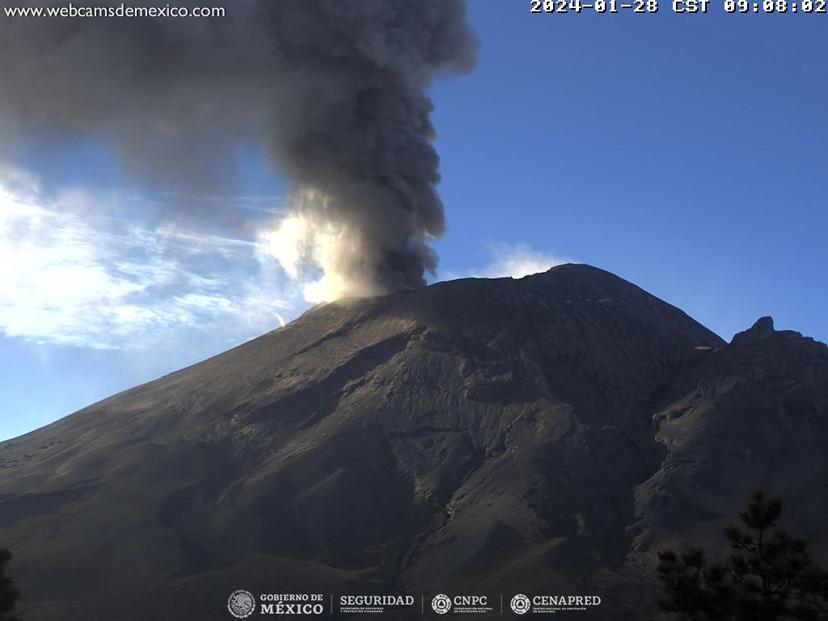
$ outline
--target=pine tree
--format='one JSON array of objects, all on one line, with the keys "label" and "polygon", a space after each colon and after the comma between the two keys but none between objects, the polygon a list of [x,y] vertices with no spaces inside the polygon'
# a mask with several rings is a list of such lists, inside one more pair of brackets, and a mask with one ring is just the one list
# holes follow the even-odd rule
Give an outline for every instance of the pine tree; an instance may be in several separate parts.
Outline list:
[{"label": "pine tree", "polygon": [[778,500],[767,501],[761,492],[756,492],[740,515],[742,526],[726,528],[725,534],[730,547],[730,556],[721,564],[709,564],[703,549],[691,549],[679,558],[671,549],[659,553],[659,570],[665,596],[658,602],[662,609],[676,614],[679,621],[828,621],[828,574],[813,562],[805,542],[791,537],[777,528],[777,522],[782,512],[782,503]]},{"label": "pine tree", "polygon": [[12,580],[6,574],[6,566],[12,557],[11,553],[4,549],[0,551],[0,621],[18,621],[19,617],[15,614],[15,607],[19,594]]}]

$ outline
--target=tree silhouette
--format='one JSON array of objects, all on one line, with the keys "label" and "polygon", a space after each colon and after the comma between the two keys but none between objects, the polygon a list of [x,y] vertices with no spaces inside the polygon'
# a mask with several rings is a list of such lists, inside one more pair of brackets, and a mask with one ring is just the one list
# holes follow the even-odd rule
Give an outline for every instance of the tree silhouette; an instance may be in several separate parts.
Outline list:
[{"label": "tree silhouette", "polygon": [[18,621],[19,618],[15,612],[15,605],[19,596],[19,592],[14,585],[13,581],[6,575],[6,565],[11,560],[12,554],[3,548],[0,552],[0,621]]},{"label": "tree silhouette", "polygon": [[660,551],[658,568],[665,596],[658,602],[662,609],[677,614],[678,621],[786,621],[791,620],[828,621],[828,574],[812,561],[805,542],[791,537],[775,527],[782,512],[782,502],[775,499],[767,501],[761,492],[756,492],[740,515],[742,526],[724,529],[731,553],[722,564],[709,564],[702,549],[694,548],[685,553],[680,558],[671,550]]}]

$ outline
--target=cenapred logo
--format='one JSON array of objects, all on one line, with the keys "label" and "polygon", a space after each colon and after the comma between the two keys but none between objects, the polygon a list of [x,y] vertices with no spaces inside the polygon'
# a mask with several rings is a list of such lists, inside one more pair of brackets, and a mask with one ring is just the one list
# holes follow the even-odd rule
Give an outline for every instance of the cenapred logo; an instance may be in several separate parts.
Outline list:
[{"label": "cenapred logo", "polygon": [[515,614],[522,615],[527,613],[552,614],[563,612],[585,612],[594,607],[600,606],[603,600],[597,595],[534,595],[530,596],[520,593],[513,596],[510,601],[510,608]]},{"label": "cenapred logo", "polygon": [[512,611],[517,614],[522,615],[528,612],[531,608],[531,601],[526,595],[522,594],[517,594],[512,598],[510,602],[510,606]]},{"label": "cenapred logo", "polygon": [[443,594],[437,594],[432,600],[432,609],[438,614],[444,614],[448,613],[451,609],[452,604],[450,599],[447,595]]},{"label": "cenapred logo", "polygon": [[243,619],[249,617],[255,612],[256,606],[256,600],[253,594],[246,590],[236,590],[229,596],[227,606],[229,611],[232,616],[238,619]]}]

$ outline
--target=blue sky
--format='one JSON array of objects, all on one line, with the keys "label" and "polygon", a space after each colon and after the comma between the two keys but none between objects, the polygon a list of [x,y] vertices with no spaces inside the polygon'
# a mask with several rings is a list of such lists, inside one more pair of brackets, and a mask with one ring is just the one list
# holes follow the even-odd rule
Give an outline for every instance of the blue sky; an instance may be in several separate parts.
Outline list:
[{"label": "blue sky", "polygon": [[795,329],[825,341],[828,337],[825,315],[828,255],[828,175],[828,124],[824,104],[828,97],[828,43],[820,16],[720,15],[531,15],[493,3],[474,3],[472,14],[483,44],[479,69],[469,77],[439,85],[437,119],[445,180],[442,187],[452,225],[439,247],[444,265],[480,264],[482,239],[524,241],[534,247],[610,269],[680,307],[728,339],[763,313],[775,315],[778,327]]},{"label": "blue sky", "polygon": [[[517,274],[567,258],[611,270],[681,308],[727,339],[762,315],[773,314],[778,328],[793,329],[827,342],[828,186],[825,164],[828,159],[828,46],[824,15],[723,15],[715,5],[708,15],[673,15],[665,3],[659,15],[529,15],[527,2],[474,2],[470,5],[471,19],[481,42],[479,66],[471,75],[442,79],[432,89],[449,232],[435,244],[442,260],[439,276]],[[221,351],[293,318],[308,306],[275,262],[262,255],[259,231],[268,224],[288,189],[253,146],[238,146],[230,185],[222,195],[182,196],[125,171],[107,147],[88,140],[58,141],[44,133],[9,170],[0,171],[0,255],[3,259],[0,312],[0,439],[24,433],[116,392]],[[193,201],[193,219],[171,222],[164,218],[166,203]],[[211,201],[234,207],[237,218],[204,218]]]}]

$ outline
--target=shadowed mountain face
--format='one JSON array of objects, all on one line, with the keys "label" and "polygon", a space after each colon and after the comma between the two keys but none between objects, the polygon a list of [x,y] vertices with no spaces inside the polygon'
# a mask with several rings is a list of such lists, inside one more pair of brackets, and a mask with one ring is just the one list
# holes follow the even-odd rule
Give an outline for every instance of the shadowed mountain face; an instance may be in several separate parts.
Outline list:
[{"label": "shadowed mountain face", "polygon": [[828,347],[791,332],[777,332],[766,318],[728,344],[678,310],[609,273],[583,265],[567,265],[523,280],[460,280],[392,296],[330,304],[316,308],[288,326],[203,363],[103,401],[46,428],[0,446],[0,543],[15,552],[13,565],[27,619],[227,619],[226,596],[237,587],[259,592],[384,593],[499,592],[600,594],[604,602],[589,618],[644,619],[654,611],[653,556],[662,544],[716,539],[755,487],[786,499],[785,527],[812,542],[819,560],[828,550]]}]

